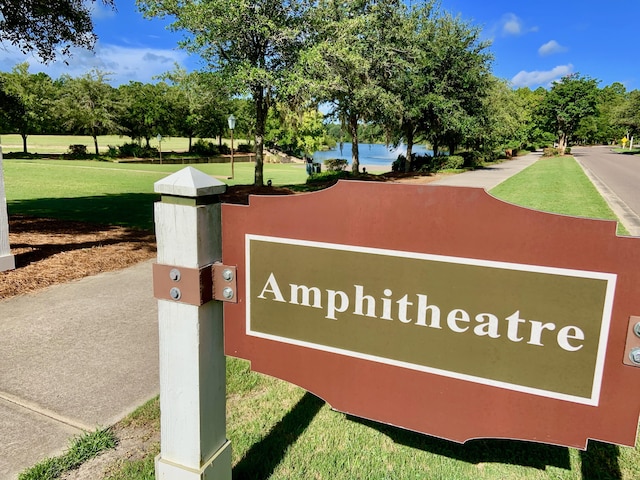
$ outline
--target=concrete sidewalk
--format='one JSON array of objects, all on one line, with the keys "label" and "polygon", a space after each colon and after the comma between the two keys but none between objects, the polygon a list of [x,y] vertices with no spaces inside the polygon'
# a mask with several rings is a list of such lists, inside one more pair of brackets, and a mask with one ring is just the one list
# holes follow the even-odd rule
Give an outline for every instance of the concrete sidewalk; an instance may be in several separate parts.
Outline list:
[{"label": "concrete sidewalk", "polygon": [[70,437],[98,426],[110,426],[159,392],[158,358],[157,306],[152,291],[151,261],[113,273],[107,273],[52,287],[41,292],[0,301],[0,480],[15,479],[20,471],[49,456],[59,454],[67,448]]},{"label": "concrete sidewalk", "polygon": [[[61,453],[67,448],[70,436],[114,423],[159,392],[158,358],[157,304],[152,292],[151,262],[146,262],[115,273],[108,273],[53,287],[38,293],[0,301],[0,480],[14,480],[18,473],[47,457]],[[485,169],[452,176],[436,182],[443,185],[469,186],[490,189],[535,162],[540,154],[532,154]]]},{"label": "concrete sidewalk", "polygon": [[532,164],[541,157],[542,152],[534,152],[526,155],[481,169],[465,172],[460,174],[452,175],[431,183],[433,184],[453,186],[476,187],[483,188],[488,191]]}]

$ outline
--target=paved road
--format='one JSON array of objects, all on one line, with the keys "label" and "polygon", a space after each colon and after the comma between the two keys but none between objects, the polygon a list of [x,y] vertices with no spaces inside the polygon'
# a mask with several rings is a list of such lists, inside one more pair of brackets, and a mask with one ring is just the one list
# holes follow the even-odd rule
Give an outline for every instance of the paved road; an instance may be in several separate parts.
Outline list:
[{"label": "paved road", "polygon": [[572,149],[572,154],[581,165],[596,187],[604,197],[630,233],[635,236],[640,236],[640,156],[618,154],[611,152],[610,147],[599,146],[597,147],[576,147]]}]

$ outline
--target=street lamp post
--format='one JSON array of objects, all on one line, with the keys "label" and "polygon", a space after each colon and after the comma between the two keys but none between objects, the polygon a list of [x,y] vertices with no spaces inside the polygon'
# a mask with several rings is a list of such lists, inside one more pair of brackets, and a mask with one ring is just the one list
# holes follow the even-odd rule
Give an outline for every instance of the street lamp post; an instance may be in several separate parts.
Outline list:
[{"label": "street lamp post", "polygon": [[232,113],[228,118],[228,124],[231,134],[231,175],[228,179],[233,179],[234,177],[234,151],[233,134],[235,127],[236,123],[236,119],[234,115]]},{"label": "street lamp post", "polygon": [[159,159],[161,166],[162,164],[162,138],[161,134],[158,134],[156,138],[159,144]]}]

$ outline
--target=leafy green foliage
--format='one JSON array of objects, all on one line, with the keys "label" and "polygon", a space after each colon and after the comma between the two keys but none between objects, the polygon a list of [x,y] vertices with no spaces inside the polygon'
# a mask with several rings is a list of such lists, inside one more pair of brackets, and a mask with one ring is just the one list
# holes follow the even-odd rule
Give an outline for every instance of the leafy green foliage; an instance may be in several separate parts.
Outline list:
[{"label": "leafy green foliage", "polygon": [[552,88],[545,96],[540,109],[541,115],[548,129],[558,135],[559,148],[562,153],[576,130],[584,119],[597,114],[597,103],[598,81],[578,74],[572,74],[553,84]]},{"label": "leafy green foliage", "polygon": [[399,100],[387,87],[392,78],[399,70],[404,49],[400,35],[406,10],[404,3],[394,0],[375,1],[367,0],[360,2],[344,2],[320,1],[313,13],[313,28],[316,33],[313,45],[303,53],[300,70],[311,82],[304,85],[310,90],[310,95],[318,101],[331,103],[332,108],[331,115],[340,120],[352,139],[352,168],[355,173],[359,170],[358,127],[363,120],[380,120],[387,115],[391,115],[399,109]]},{"label": "leafy green foliage", "polygon": [[156,158],[159,156],[159,152],[156,148],[148,146],[143,146],[139,144],[134,142],[135,143],[126,143],[118,147],[118,156],[121,158],[127,158],[131,157],[138,158]]},{"label": "leafy green foliage", "polygon": [[8,128],[21,134],[23,141],[23,151],[27,154],[27,136],[33,134],[42,133],[53,123],[54,85],[50,77],[43,73],[29,74],[29,64],[25,62],[17,65],[8,73],[1,74],[4,91],[16,104],[6,113],[10,114],[6,119],[8,123]]},{"label": "leafy green foliage", "polygon": [[[93,32],[93,26],[91,16],[91,5],[95,0],[86,1],[68,0],[5,0],[0,3],[0,38],[20,48],[23,53],[35,53],[46,62],[53,60],[58,55],[57,47],[62,47],[61,51],[62,55],[68,55],[72,46],[83,48],[93,48],[96,38]],[[114,7],[114,0],[102,0],[102,4]]]},{"label": "leafy green foliage", "polygon": [[255,124],[254,132],[256,153],[255,184],[263,186],[263,155],[265,128],[268,111],[275,94],[282,86],[283,79],[287,77],[308,34],[305,16],[310,4],[306,1],[294,0],[260,0],[250,3],[243,0],[207,0],[199,2],[184,2],[177,0],[136,0],[137,4],[146,17],[164,17],[170,15],[175,20],[170,27],[176,30],[186,31],[187,35],[182,45],[186,50],[200,54],[213,69],[224,74],[230,93],[241,95],[250,95],[253,103]]},{"label": "leafy green foliage", "polygon": [[61,79],[61,89],[60,98],[56,103],[57,110],[63,118],[62,124],[74,132],[91,135],[94,140],[95,154],[99,156],[98,135],[115,132],[116,128],[117,105],[114,95],[114,89],[107,83],[108,75],[104,72],[97,70],[93,70],[77,79],[66,76]]},{"label": "leafy green foliage", "polygon": [[344,159],[328,159],[323,162],[325,166],[327,171],[331,172],[340,171],[344,171],[348,165],[348,161]]}]

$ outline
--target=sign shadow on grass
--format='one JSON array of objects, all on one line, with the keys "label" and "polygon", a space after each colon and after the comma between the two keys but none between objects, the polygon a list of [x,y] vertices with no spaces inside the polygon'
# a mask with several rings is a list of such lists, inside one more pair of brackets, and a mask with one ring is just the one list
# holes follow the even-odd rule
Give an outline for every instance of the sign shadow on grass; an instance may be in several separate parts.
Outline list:
[{"label": "sign shadow on grass", "polygon": [[550,466],[565,469],[571,468],[568,448],[529,442],[498,439],[487,439],[471,440],[462,444],[413,432],[392,426],[358,418],[359,417],[348,416],[349,420],[359,423],[376,430],[392,439],[396,443],[420,450],[472,464],[489,463],[498,463],[518,465],[543,470]]},{"label": "sign shadow on grass", "polygon": [[325,403],[325,402],[308,391],[300,400],[263,439],[251,447],[233,469],[233,479],[238,480],[242,479],[267,480],[284,457],[288,448],[295,442],[306,429]]},{"label": "sign shadow on grass", "polygon": [[[543,470],[550,466],[571,471],[569,448],[523,441],[500,439],[486,439],[472,440],[462,444],[413,432],[348,415],[348,419],[374,429],[387,436],[397,443],[417,449],[472,464],[489,463],[511,464]],[[590,441],[587,451],[580,451],[582,480],[598,479],[621,480],[622,476],[618,461],[619,446],[595,441]]]}]

